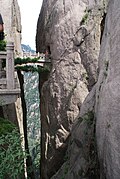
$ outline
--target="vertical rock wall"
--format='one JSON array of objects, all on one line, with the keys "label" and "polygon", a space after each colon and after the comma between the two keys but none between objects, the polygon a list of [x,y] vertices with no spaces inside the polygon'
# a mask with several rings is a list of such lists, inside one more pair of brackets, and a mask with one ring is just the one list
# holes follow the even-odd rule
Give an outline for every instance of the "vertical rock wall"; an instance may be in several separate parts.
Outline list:
[{"label": "vertical rock wall", "polygon": [[[2,15],[4,23],[5,39],[6,41],[10,41],[14,42],[15,48],[15,56],[17,56],[21,54],[21,22],[20,11],[17,0],[0,0],[0,12]],[[18,118],[21,122],[19,123],[22,123],[22,112],[20,102],[20,97],[15,104],[11,104],[4,106],[3,105],[3,109],[4,117],[14,122],[14,123],[18,123]]]},{"label": "vertical rock wall", "polygon": [[50,75],[47,82],[43,86],[41,90],[41,112],[42,134],[42,143],[41,176],[42,178],[49,179],[60,167],[63,164],[70,134],[71,129],[74,122],[79,113],[82,103],[96,81],[99,51],[100,47],[101,27],[101,23],[104,12],[105,5],[103,1],[95,1],[75,0],[74,2],[71,0],[65,0],[61,1],[57,0],[44,0],[40,15],[38,21],[36,40],[37,51],[42,52],[48,49],[51,55],[51,59],[52,67]]},{"label": "vertical rock wall", "polygon": [[120,88],[120,57],[119,59],[120,53],[120,1],[118,0],[113,0],[115,1],[110,0],[107,14],[105,28],[102,42],[101,47],[100,55],[99,64],[100,71],[97,85],[96,86],[96,134],[97,140],[98,152],[100,163],[101,175],[101,179],[119,179],[120,177],[120,155],[119,157],[120,151],[120,111],[119,113],[120,105],[120,94],[119,96]]},{"label": "vertical rock wall", "polygon": [[[67,160],[58,172],[52,179],[58,179],[62,176],[66,179],[71,178],[76,179],[89,178],[93,178],[108,179],[120,179],[120,159],[119,155],[120,151],[120,136],[119,132],[120,126],[120,120],[119,108],[120,100],[119,96],[120,86],[120,62],[119,57],[120,25],[120,4],[119,0],[110,0],[108,6],[107,13],[105,21],[105,26],[102,40],[100,53],[99,58],[99,74],[98,81],[84,102],[81,108],[80,115],[73,128],[71,138],[71,143],[69,144],[68,159]],[[93,175],[98,170],[94,170],[93,165],[97,165],[95,157],[95,152],[98,152],[99,165],[100,171],[100,177],[98,174],[97,176]],[[91,122],[90,117],[87,112],[92,110],[95,116]],[[97,146],[93,145],[97,140]],[[97,151],[94,150],[94,146],[97,147]],[[90,126],[88,129],[88,123]],[[95,125],[95,129],[93,126],[91,125]],[[89,172],[92,171],[92,173]]]},{"label": "vertical rock wall", "polygon": [[21,54],[21,20],[20,11],[17,0],[0,0],[0,12],[2,15],[4,23],[4,27],[6,36],[6,40],[9,41],[10,41],[14,42],[15,46],[15,52],[16,56]]}]

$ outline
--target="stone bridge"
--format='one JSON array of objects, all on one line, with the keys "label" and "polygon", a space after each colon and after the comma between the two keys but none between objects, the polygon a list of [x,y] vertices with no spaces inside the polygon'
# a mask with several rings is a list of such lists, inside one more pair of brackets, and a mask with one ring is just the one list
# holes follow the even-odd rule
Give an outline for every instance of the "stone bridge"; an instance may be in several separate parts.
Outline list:
[{"label": "stone bridge", "polygon": [[[19,96],[20,94],[20,88],[17,76],[17,72],[15,71],[14,62],[14,44],[13,42],[9,42],[6,47],[6,51],[0,51],[0,105],[10,104],[15,102]],[[43,54],[39,54],[40,60],[39,59],[37,63],[34,63],[34,65],[42,66],[47,65],[50,63],[50,60],[45,58],[45,55]],[[4,67],[3,68],[3,63],[7,65]],[[32,63],[28,63],[28,65],[33,65]],[[32,58],[31,55],[26,56]],[[36,57],[38,57],[37,55]]]}]

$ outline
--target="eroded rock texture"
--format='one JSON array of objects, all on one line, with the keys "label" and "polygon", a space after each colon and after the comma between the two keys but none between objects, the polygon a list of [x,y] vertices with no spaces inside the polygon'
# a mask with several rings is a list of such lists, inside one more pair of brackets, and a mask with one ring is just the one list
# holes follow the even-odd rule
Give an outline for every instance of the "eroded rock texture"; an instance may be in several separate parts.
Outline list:
[{"label": "eroded rock texture", "polygon": [[11,41],[14,42],[15,46],[15,53],[17,56],[21,55],[21,21],[20,10],[18,5],[18,1],[16,0],[0,0],[0,12],[2,15],[4,23],[4,28],[6,36],[7,37],[5,37],[7,41]]},{"label": "eroded rock texture", "polygon": [[105,8],[105,4],[104,1],[100,1],[77,0],[74,1],[70,0],[44,0],[40,15],[38,21],[36,41],[37,47],[37,51],[42,52],[48,49],[51,55],[52,67],[50,75],[48,81],[43,85],[41,93],[41,112],[42,134],[42,138],[41,177],[47,179],[48,179],[54,175],[64,162],[65,155],[72,126],[76,118],[79,114],[80,109],[83,102],[88,93],[96,81],[99,51],[100,47],[101,31],[101,24]]},{"label": "eroded rock texture", "polygon": [[109,5],[108,12],[106,17],[106,21],[103,39],[102,42],[100,56],[99,64],[100,72],[96,90],[96,117],[97,121],[96,128],[97,143],[98,147],[98,153],[100,162],[101,176],[102,179],[119,179],[120,177],[120,155],[119,157],[120,151],[120,135],[119,131],[120,127],[120,111],[119,113],[120,105],[120,98],[119,94],[120,88],[120,59],[119,57],[120,49],[120,1],[118,0],[113,0],[115,1],[110,0]]},{"label": "eroded rock texture", "polygon": [[[120,136],[119,131],[120,126],[119,117],[119,110],[120,106],[119,105],[120,101],[119,100],[120,81],[119,77],[120,75],[119,64],[119,39],[120,33],[119,29],[120,19],[120,2],[117,0],[114,1],[110,0],[108,6],[108,8],[105,22],[105,27],[102,40],[100,53],[99,60],[99,74],[98,81],[94,88],[90,93],[84,102],[81,108],[80,117],[73,128],[71,140],[72,142],[69,147],[70,153],[68,153],[68,158],[57,174],[52,178],[59,179],[60,176],[64,176],[64,178],[91,178],[91,173],[87,173],[87,175],[85,175],[88,168],[94,165],[94,161],[96,166],[97,162],[94,157],[96,151],[93,147],[88,159],[87,151],[83,142],[83,138],[86,145],[88,143],[84,137],[90,131],[90,127],[85,135],[85,132],[87,128],[82,125],[86,118],[86,113],[89,106],[91,111],[93,105],[93,110],[95,113],[96,125],[94,133],[95,134],[95,138],[97,142],[97,150],[98,154],[99,164],[98,168],[100,168],[100,175],[95,176],[95,178],[106,179],[120,179],[120,159],[119,155],[120,151],[119,140]],[[91,165],[86,165],[84,154],[89,162],[90,156],[92,160],[93,158]],[[94,174],[97,171],[97,167],[96,170],[93,170]],[[76,161],[76,165],[74,165],[73,161]],[[79,121],[81,119],[81,124]],[[82,162],[82,167],[80,166]],[[85,151],[85,153],[82,152]]]},{"label": "eroded rock texture", "polygon": [[[10,41],[14,42],[15,48],[15,56],[19,56],[21,53],[21,22],[20,11],[17,0],[0,0],[0,13],[1,13],[3,18],[4,24],[5,39],[8,43]],[[6,118],[10,120],[15,123],[18,123],[18,120],[22,121],[22,111],[20,101],[20,97],[15,104],[10,104],[2,106],[3,110],[3,116],[2,117]],[[0,115],[1,116],[1,113]]]}]

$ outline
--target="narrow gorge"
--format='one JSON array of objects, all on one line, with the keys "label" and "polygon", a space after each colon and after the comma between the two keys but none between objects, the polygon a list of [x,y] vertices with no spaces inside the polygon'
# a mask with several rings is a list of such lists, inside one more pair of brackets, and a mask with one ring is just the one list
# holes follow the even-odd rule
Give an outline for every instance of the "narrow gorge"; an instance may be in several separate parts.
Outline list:
[{"label": "narrow gorge", "polygon": [[[49,57],[50,62],[48,71],[43,70],[36,73],[26,72],[22,70],[17,70],[21,91],[21,95],[18,96],[17,101],[6,105],[0,104],[0,124],[2,124],[4,118],[8,119],[18,127],[19,122],[20,131],[24,132],[25,148],[27,152],[26,167],[22,171],[22,175],[13,178],[18,179],[28,178],[35,179],[120,179],[120,144],[119,140],[120,118],[119,106],[120,102],[119,95],[120,82],[119,57],[120,25],[120,4],[119,0],[52,0],[43,0],[42,7],[38,19],[36,30],[36,51],[41,54],[45,54],[46,63]],[[0,0],[0,12],[3,16],[5,23],[5,28],[7,35],[6,40],[15,42],[15,56],[20,57],[22,53],[21,44],[21,25],[19,5],[16,0],[7,1]],[[33,161],[36,149],[38,154],[37,163],[37,168],[35,168]],[[2,179],[8,178],[13,179],[7,171]],[[32,146],[29,152],[28,145]],[[5,6],[10,7],[5,11]],[[0,126],[0,132],[4,130]],[[0,90],[0,100],[2,95]],[[2,151],[0,143],[0,152]],[[37,149],[33,146],[39,146]],[[40,114],[37,113],[40,109]],[[10,129],[12,131],[13,125]]]}]

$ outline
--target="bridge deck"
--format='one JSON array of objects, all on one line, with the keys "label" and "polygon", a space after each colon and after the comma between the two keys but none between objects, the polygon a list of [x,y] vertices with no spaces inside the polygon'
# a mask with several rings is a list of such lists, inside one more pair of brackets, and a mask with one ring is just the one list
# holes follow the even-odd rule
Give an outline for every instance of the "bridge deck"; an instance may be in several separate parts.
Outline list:
[{"label": "bridge deck", "polygon": [[[20,89],[19,84],[17,78],[17,74],[15,78],[14,55],[14,47],[13,43],[9,43],[8,42],[5,53],[4,51],[0,51],[0,106],[1,104],[3,105],[5,104],[14,103],[18,97],[20,93]],[[33,64],[38,66],[42,66],[42,67],[47,65],[51,63],[51,61],[48,57],[48,55],[46,59],[45,54],[34,54],[33,57],[30,53],[28,56],[28,53],[26,57],[35,58],[35,57],[40,58],[37,62],[38,63],[29,63],[26,65],[33,65]],[[3,61],[6,61],[6,66],[5,68],[1,67],[3,66]],[[23,57],[25,58],[25,53]],[[19,66],[18,64],[17,66]]]}]

